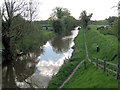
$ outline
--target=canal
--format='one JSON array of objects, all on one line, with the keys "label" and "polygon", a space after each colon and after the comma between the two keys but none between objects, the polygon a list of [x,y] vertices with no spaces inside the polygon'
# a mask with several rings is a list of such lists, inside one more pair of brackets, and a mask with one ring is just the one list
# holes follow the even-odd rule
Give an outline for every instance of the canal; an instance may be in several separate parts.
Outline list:
[{"label": "canal", "polygon": [[27,54],[20,56],[14,60],[10,63],[2,67],[2,87],[5,88],[46,88],[49,82],[52,78],[52,76],[56,74],[59,70],[59,69],[62,65],[64,62],[64,60],[68,60],[72,55],[73,50],[72,48],[74,45],[74,40],[77,35],[79,31],[75,28],[76,29],[71,31],[70,35],[66,36],[57,36],[52,39],[48,41],[47,41],[45,45],[41,46],[40,47],[39,49],[37,48],[32,51],[27,53]]}]

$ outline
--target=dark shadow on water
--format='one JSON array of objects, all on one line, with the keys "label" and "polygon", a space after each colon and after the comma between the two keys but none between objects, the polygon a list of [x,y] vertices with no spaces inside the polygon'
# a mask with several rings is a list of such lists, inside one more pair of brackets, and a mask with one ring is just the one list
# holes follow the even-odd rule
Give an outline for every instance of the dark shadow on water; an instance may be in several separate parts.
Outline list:
[{"label": "dark shadow on water", "polygon": [[18,82],[22,82],[29,77],[35,72],[36,64],[38,63],[37,58],[40,54],[41,53],[43,53],[43,50],[38,49],[34,49],[34,53],[28,52],[27,54],[20,56],[14,60],[13,60],[10,62],[3,63],[2,68],[2,87],[5,88],[17,88],[16,81]]}]

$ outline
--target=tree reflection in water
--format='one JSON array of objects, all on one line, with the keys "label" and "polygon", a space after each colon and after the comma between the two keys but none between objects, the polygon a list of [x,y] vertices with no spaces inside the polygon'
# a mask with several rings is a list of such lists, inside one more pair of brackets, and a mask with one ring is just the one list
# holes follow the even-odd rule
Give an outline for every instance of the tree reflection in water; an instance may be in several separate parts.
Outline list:
[{"label": "tree reflection in water", "polygon": [[53,47],[53,51],[57,52],[55,53],[60,53],[67,52],[70,47],[71,41],[72,43],[72,38],[66,39],[65,40],[61,38],[64,38],[61,36],[57,36],[59,37],[55,37],[51,42],[51,43]]},{"label": "tree reflection in water", "polygon": [[[39,50],[41,49],[34,49],[35,50],[31,52],[35,52],[33,53],[30,52],[25,55],[23,55],[19,57],[15,60],[11,60],[13,61],[7,64],[8,65],[3,65],[2,70],[2,87],[5,88],[17,88],[18,86],[17,87],[17,82],[26,82],[25,79],[27,79],[29,77],[34,73],[36,68],[36,64],[38,63],[37,57],[42,53],[43,53],[43,49]],[[28,82],[27,84],[29,84]]]}]

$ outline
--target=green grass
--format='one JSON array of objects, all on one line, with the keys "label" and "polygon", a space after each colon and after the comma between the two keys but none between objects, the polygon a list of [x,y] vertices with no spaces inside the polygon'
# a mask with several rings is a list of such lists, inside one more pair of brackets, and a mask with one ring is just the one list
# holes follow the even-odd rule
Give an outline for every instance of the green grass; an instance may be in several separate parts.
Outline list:
[{"label": "green grass", "polygon": [[110,26],[108,25],[90,25],[87,27],[90,27],[92,31],[93,30],[97,30],[97,27],[102,26]]},{"label": "green grass", "polygon": [[[111,76],[111,74],[114,75],[111,73],[105,72],[101,69],[96,69],[96,67],[94,65],[87,61],[87,70],[84,70],[84,66],[82,64],[77,71],[73,76],[63,88],[117,88],[118,86],[118,82],[115,78],[115,76]],[[118,50],[117,49],[117,38],[115,36],[111,35],[104,35],[99,32],[100,31],[94,30],[93,29],[97,28],[96,27],[96,25],[91,25],[92,30],[85,31],[86,32],[86,36],[88,48],[89,56],[91,56],[102,59],[106,60],[113,63],[117,63],[118,62],[118,58],[117,57],[114,61],[110,61],[110,59],[114,56],[112,55],[117,54]],[[97,53],[96,50],[96,45],[98,44],[100,48],[100,52]],[[112,69],[115,70],[116,70],[116,67],[112,66],[108,65],[110,66],[107,65],[107,67]],[[81,40],[80,37],[79,39]],[[102,62],[101,64],[103,64]]]},{"label": "green grass", "polygon": [[[99,32],[105,35],[112,35],[112,33],[111,29],[107,30],[102,29],[104,30],[99,30]],[[102,26],[110,26],[108,25],[89,25],[88,27],[92,29],[90,30],[97,30],[97,27]]]},{"label": "green grass", "polygon": [[[66,79],[78,63],[84,59],[85,57],[85,46],[84,35],[84,31],[86,32],[86,36],[88,48],[89,56],[93,56],[93,57],[102,59],[116,64],[118,62],[118,58],[112,61],[110,61],[115,54],[118,54],[117,45],[118,45],[117,38],[115,36],[111,35],[105,35],[101,33],[99,32],[101,31],[96,30],[97,26],[101,26],[99,25],[90,25],[91,30],[87,30],[89,31],[82,29],[80,30],[78,35],[75,39],[75,43],[73,55],[70,60],[72,60],[72,61],[67,63],[63,65],[59,71],[53,78],[49,83],[48,88],[58,88]],[[85,71],[83,64],[81,65],[77,71],[73,76],[63,88],[117,88],[118,86],[118,82],[115,78],[115,76],[110,76],[113,74],[111,73],[105,72],[101,69],[97,69],[94,65],[87,61],[87,68]],[[97,43],[100,48],[100,52],[97,53],[96,51],[96,47]],[[116,70],[116,67],[108,65],[106,66],[111,69]],[[101,64],[103,64],[102,62]]]},{"label": "green grass", "polygon": [[[118,54],[118,41],[117,37],[116,37],[112,35],[105,35],[100,33],[100,31],[96,30],[90,30],[86,32],[87,43],[88,47],[89,56],[94,56],[92,57],[98,58],[109,61],[111,62],[110,60],[112,59],[115,54]],[[96,48],[97,44],[99,46],[100,50],[99,52],[96,52]],[[117,63],[118,59],[117,57],[113,62],[112,60],[112,63]]]},{"label": "green grass", "polygon": [[84,70],[84,64],[82,64],[73,76],[63,88],[117,88],[118,86],[118,81],[112,76],[107,76],[109,75],[105,72],[101,70],[96,68],[96,66],[95,66],[89,62],[87,60],[87,68],[88,69]]}]

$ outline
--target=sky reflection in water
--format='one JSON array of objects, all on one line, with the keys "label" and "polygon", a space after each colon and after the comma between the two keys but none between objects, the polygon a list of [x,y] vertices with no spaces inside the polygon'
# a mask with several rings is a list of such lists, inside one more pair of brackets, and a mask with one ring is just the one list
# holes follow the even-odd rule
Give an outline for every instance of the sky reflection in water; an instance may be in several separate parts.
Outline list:
[{"label": "sky reflection in water", "polygon": [[[78,32],[78,30],[74,30],[70,33],[72,33],[72,35],[64,37],[56,37],[52,40],[48,41],[44,46],[43,44],[43,53],[38,56],[37,60],[38,62],[36,66],[35,73],[33,75],[26,79],[26,81],[30,83],[33,87],[40,88],[46,88],[49,82],[49,81],[53,75],[58,74],[56,73],[60,70],[59,69],[64,62],[65,59],[69,59],[71,57],[73,50],[71,47],[75,44],[74,43],[73,41],[76,36],[77,36]],[[25,83],[21,82],[16,82],[17,84],[17,86],[22,87],[29,87],[29,85],[28,84],[24,82]]]},{"label": "sky reflection in water", "polygon": [[78,32],[78,30],[74,30],[73,32],[72,30],[72,35],[61,38],[62,39],[58,41],[62,41],[61,40],[63,41],[58,43],[60,44],[64,44],[64,42],[69,41],[67,46],[66,47],[62,47],[62,49],[66,49],[67,47],[67,50],[61,50],[61,54],[60,52],[58,53],[53,49],[56,48],[52,46],[52,41],[48,41],[43,47],[44,49],[44,53],[42,54],[38,57],[39,61],[36,68],[36,72],[46,76],[50,76],[51,78],[51,76],[56,74],[58,72],[59,68],[64,62],[65,59],[69,59],[71,57],[73,50],[71,47],[75,44],[74,43],[73,41],[76,36],[77,36]]}]

